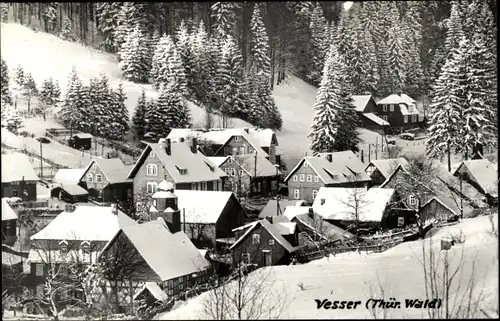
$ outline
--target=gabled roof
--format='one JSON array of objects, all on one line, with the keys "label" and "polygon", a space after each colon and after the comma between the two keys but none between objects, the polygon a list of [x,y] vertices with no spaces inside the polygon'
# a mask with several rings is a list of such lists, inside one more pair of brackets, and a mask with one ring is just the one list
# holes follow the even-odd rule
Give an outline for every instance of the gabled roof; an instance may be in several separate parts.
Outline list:
[{"label": "gabled roof", "polygon": [[130,170],[130,166],[124,165],[122,161],[118,158],[107,159],[99,158],[95,158],[89,163],[80,179],[85,175],[94,163],[100,168],[110,184],[122,183],[127,182],[131,181],[127,179],[127,175]]},{"label": "gabled roof", "polygon": [[297,226],[296,227],[296,223],[290,222],[277,222],[272,224],[281,235],[287,235],[294,234]]},{"label": "gabled roof", "polygon": [[[154,152],[172,178],[175,183],[187,183],[209,181],[216,181],[223,177],[227,177],[227,174],[214,164],[205,156],[199,152],[193,153],[189,145],[182,143],[171,143],[171,151],[169,156],[166,152],[163,144],[148,144],[128,175],[128,178],[134,178],[137,172],[144,162],[151,150]],[[187,170],[185,174],[181,174],[179,167]]]},{"label": "gabled roof", "polygon": [[211,161],[215,166],[219,167],[223,165],[230,157],[231,156],[215,156],[213,157],[207,157],[207,159]]},{"label": "gabled roof", "polygon": [[[237,200],[231,191],[211,191],[189,190],[175,190],[174,192],[178,199],[178,207],[181,212],[185,214],[185,222],[189,223],[212,224],[216,223],[231,198],[237,202]],[[180,220],[184,220],[182,216]]]},{"label": "gabled roof", "polygon": [[399,105],[402,115],[419,115],[419,111],[416,107],[415,105],[410,105],[408,106],[404,103],[400,103]]},{"label": "gabled roof", "polygon": [[370,95],[353,95],[351,96],[352,100],[352,104],[355,108],[357,112],[363,112],[365,109],[371,98],[372,99],[374,98]]},{"label": "gabled roof", "polygon": [[38,181],[39,179],[34,170],[28,158],[25,154],[17,153],[11,154],[1,154],[1,179],[2,183],[6,183],[22,181],[23,177],[25,181]]},{"label": "gabled roof", "polygon": [[[230,157],[247,172],[247,174],[254,178],[255,175],[258,177],[267,177],[279,175],[281,174],[281,171],[277,170],[275,165],[274,165],[266,158],[258,155],[255,158],[255,155],[248,154],[246,155],[234,155]],[[257,160],[257,164],[255,164],[255,160]],[[254,172],[256,168],[256,173]]]},{"label": "gabled roof", "polygon": [[[390,189],[372,188],[367,191],[360,188],[321,187],[313,203],[313,207],[314,211],[326,219],[333,220],[354,220],[354,216],[356,205],[356,198],[358,203],[357,208],[360,221],[371,222],[381,222],[384,212],[392,198],[394,194],[394,189]],[[320,203],[324,200],[323,204]]]},{"label": "gabled roof", "polygon": [[295,251],[295,248],[285,239],[283,237],[277,229],[266,219],[263,219],[256,222],[252,222],[252,223],[248,225],[249,227],[243,235],[238,239],[235,242],[228,250],[232,250],[247,237],[252,231],[261,226],[268,231],[275,240],[279,243],[290,253]]},{"label": "gabled roof", "polygon": [[121,233],[125,234],[141,256],[149,266],[160,278],[163,281],[206,270],[210,267],[210,263],[204,258],[186,235],[181,231],[174,234],[171,233],[163,220],[156,220],[147,223],[125,226],[121,229],[105,247],[103,252],[110,247],[113,242],[118,238]]},{"label": "gabled roof", "polygon": [[284,211],[283,216],[287,217],[290,222],[295,217],[298,215],[308,214],[310,209],[310,207],[306,206],[287,206]]},{"label": "gabled roof", "polygon": [[55,188],[60,187],[70,195],[72,196],[83,195],[87,195],[88,193],[89,192],[77,184],[65,183],[60,183],[58,187],[57,185]]},{"label": "gabled roof", "polygon": [[447,205],[442,201],[438,198],[437,197],[433,197],[427,201],[421,208],[423,209],[424,208],[430,204],[434,201],[438,202],[439,203],[446,208],[452,212],[453,214],[458,215],[459,212],[456,211],[456,209],[454,209]]},{"label": "gabled roof", "polygon": [[326,239],[334,241],[338,240],[347,239],[353,239],[355,236],[351,233],[339,227],[324,220],[319,214],[313,213],[313,217],[309,214],[304,214],[296,215],[292,220],[306,226],[317,234],[321,236]]},{"label": "gabled roof", "polygon": [[365,172],[371,164],[372,165],[379,170],[382,175],[386,178],[388,178],[397,167],[398,165],[402,165],[404,167],[409,166],[408,161],[404,158],[400,158],[388,159],[372,160],[365,169]]},{"label": "gabled roof", "polygon": [[164,301],[168,299],[168,295],[159,287],[157,283],[153,282],[146,282],[137,292],[134,296],[134,301],[138,298],[140,294],[147,290],[156,299],[160,301]]},{"label": "gabled roof", "polygon": [[264,129],[254,128],[250,128],[248,129],[249,133],[248,134],[257,142],[259,142],[260,146],[263,147],[268,147],[272,145],[273,141],[275,142],[275,146],[279,146],[276,136],[275,132],[271,129],[268,128]]},{"label": "gabled roof", "polygon": [[374,122],[375,123],[381,126],[389,126],[390,124],[386,121],[379,117],[373,113],[363,113],[362,115],[367,118]]},{"label": "gabled roof", "polygon": [[10,206],[5,198],[2,198],[1,203],[2,201],[1,215],[2,221],[13,220],[17,220],[18,218],[17,214],[15,212]]},{"label": "gabled roof", "polygon": [[487,159],[478,159],[476,160],[471,160],[463,161],[455,171],[453,175],[458,177],[461,170],[465,167],[470,173],[472,177],[470,178],[483,190],[480,192],[490,194],[493,196],[498,196],[498,171],[496,166]]},{"label": "gabled roof", "polygon": [[[343,152],[327,153],[323,153],[318,156],[305,157],[293,168],[285,179],[285,183],[289,180],[298,169],[302,166],[304,162],[308,162],[309,166],[314,170],[322,181],[326,184],[334,184],[345,183],[355,181],[361,182],[364,181],[370,181],[370,177],[364,172],[365,166],[352,151],[341,151]],[[332,154],[332,163],[327,160],[327,154]],[[356,178],[353,174],[356,173]]]},{"label": "gabled roof", "polygon": [[60,183],[64,183],[77,184],[86,172],[86,168],[82,169],[59,169],[56,173],[53,179],[54,182]]},{"label": "gabled roof", "polygon": [[401,103],[409,105],[411,104],[415,104],[415,100],[405,94],[401,94],[401,96],[396,94],[392,94],[378,101],[377,104],[401,104]]},{"label": "gabled roof", "polygon": [[269,200],[260,213],[258,217],[261,219],[265,218],[269,216],[276,216],[278,210],[280,215],[284,212],[286,207],[290,206],[294,206],[297,202],[296,200],[280,199],[278,205],[279,203],[279,209],[277,209],[277,200],[273,199]]},{"label": "gabled roof", "polygon": [[118,230],[123,226],[139,224],[118,209],[118,215],[113,215],[111,207],[90,206],[78,205],[73,212],[62,212],[57,216],[43,229],[29,238],[32,240],[70,240],[105,241],[111,240]]}]

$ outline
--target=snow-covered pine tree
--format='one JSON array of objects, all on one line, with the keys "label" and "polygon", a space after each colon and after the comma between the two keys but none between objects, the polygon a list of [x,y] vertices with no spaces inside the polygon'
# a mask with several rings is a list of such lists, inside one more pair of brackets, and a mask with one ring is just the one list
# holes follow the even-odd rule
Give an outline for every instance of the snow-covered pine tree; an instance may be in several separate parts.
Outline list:
[{"label": "snow-covered pine tree", "polygon": [[30,112],[32,98],[38,95],[38,90],[37,85],[34,79],[31,74],[32,73],[29,73],[25,75],[23,83],[23,95],[26,99],[27,102],[28,112]]},{"label": "snow-covered pine tree", "polygon": [[71,20],[68,18],[64,18],[62,24],[61,30],[59,36],[61,38],[64,40],[73,41],[75,40],[75,37],[73,33]]},{"label": "snow-covered pine tree", "polygon": [[162,84],[166,84],[168,81],[169,72],[168,74],[168,59],[172,56],[174,48],[174,43],[169,35],[164,34],[159,40],[155,47],[155,51],[153,55],[152,64],[151,75],[153,82],[154,88],[159,89]]},{"label": "snow-covered pine tree", "polygon": [[10,85],[10,81],[8,67],[4,59],[1,59],[1,79],[0,88],[1,92],[0,93],[1,99],[4,103],[9,104],[11,104],[11,100]]},{"label": "snow-covered pine tree", "polygon": [[114,47],[118,50],[117,52],[118,60],[123,59],[121,56],[121,50],[123,43],[127,41],[127,36],[133,31],[136,26],[136,22],[133,18],[136,14],[136,8],[134,2],[124,2],[121,6],[120,10],[116,18],[116,25],[114,29],[113,37],[114,43]]},{"label": "snow-covered pine tree", "polygon": [[148,38],[148,64],[150,67],[150,73],[149,77],[153,78],[152,74],[153,70],[153,61],[156,48],[160,41],[161,37],[158,30],[155,30],[152,35]]},{"label": "snow-covered pine tree", "polygon": [[96,16],[99,22],[97,29],[104,37],[103,45],[105,49],[110,52],[115,52],[120,48],[116,46],[114,38],[114,34],[117,28],[119,20],[118,17],[120,13],[123,3],[117,2],[99,2],[95,4],[96,6]]},{"label": "snow-covered pine tree", "polygon": [[225,37],[229,35],[234,37],[236,29],[236,10],[240,9],[240,4],[237,2],[233,2],[219,1],[221,2],[216,2],[211,6],[212,15],[215,21],[214,26],[214,30],[218,30],[220,34],[220,37]]},{"label": "snow-covered pine tree", "polygon": [[321,80],[321,75],[327,50],[328,50],[328,44],[327,37],[328,25],[323,14],[323,10],[318,2],[311,13],[309,29],[310,33],[311,51],[310,49],[311,59],[311,65],[310,72],[308,75],[308,79],[315,84],[319,84]]},{"label": "snow-covered pine tree", "polygon": [[445,47],[447,52],[447,56],[452,54],[453,49],[459,47],[459,43],[465,35],[462,27],[463,23],[459,10],[460,5],[458,1],[453,1],[452,8],[451,7],[450,17],[447,21],[446,26],[447,24],[447,35],[445,43]]},{"label": "snow-covered pine tree", "polygon": [[[466,103],[466,98],[463,94],[462,88],[465,80],[464,55],[455,49],[455,54],[448,59],[443,67],[440,76],[433,87],[432,100],[428,110],[429,126],[427,129],[428,139],[426,143],[426,149],[429,156],[438,158],[446,154],[450,156],[452,151],[457,152],[461,151],[463,147],[461,134],[464,124],[462,116],[462,108]],[[451,166],[450,159],[447,164]]]},{"label": "snow-covered pine tree", "polygon": [[314,154],[324,152],[328,152],[350,150],[357,150],[357,145],[359,141],[357,130],[357,116],[352,102],[349,97],[350,93],[346,92],[343,85],[346,80],[346,66],[334,43],[332,44],[328,53],[324,68],[322,81],[318,90],[313,108],[314,113],[311,133],[308,135],[311,140],[311,149]]},{"label": "snow-covered pine tree", "polygon": [[136,138],[141,140],[144,136],[146,127],[146,121],[145,117],[147,112],[147,101],[145,91],[143,90],[138,100],[132,119],[132,127]]},{"label": "snow-covered pine tree", "polygon": [[174,84],[168,83],[168,84],[160,88],[160,95],[153,105],[147,110],[146,117],[148,121],[148,127],[147,125],[148,132],[153,132],[156,137],[167,137],[172,128],[184,128],[190,124],[190,118],[186,104],[183,98],[174,88]]},{"label": "snow-covered pine tree", "polygon": [[390,89],[392,93],[396,93],[404,91],[406,80],[406,68],[407,64],[406,59],[403,43],[403,37],[401,28],[399,24],[395,23],[388,32],[389,36],[388,49],[389,57],[388,61],[390,85]]},{"label": "snow-covered pine tree", "polygon": [[24,83],[24,79],[25,75],[24,74],[24,69],[20,66],[22,65],[18,65],[14,72],[13,82],[14,82],[13,86],[12,91],[14,98],[14,107],[17,108],[17,105],[18,97],[23,95]]},{"label": "snow-covered pine tree", "polygon": [[495,22],[495,18],[489,6],[487,1],[481,1],[481,9],[479,15],[478,21],[475,25],[476,27],[475,33],[484,36],[485,42],[493,56],[495,64],[495,69],[497,60],[496,56],[497,48],[496,33],[497,35],[497,27]]},{"label": "snow-covered pine tree", "polygon": [[0,6],[0,16],[1,22],[7,22],[8,20],[8,13],[9,9],[8,7],[8,3],[1,3]]},{"label": "snow-covered pine tree", "polygon": [[45,121],[46,119],[46,114],[49,109],[54,107],[60,101],[60,97],[61,93],[58,83],[51,78],[49,78],[44,80],[41,88],[39,98],[40,96],[40,104],[39,108],[42,113]]},{"label": "snow-covered pine tree", "polygon": [[259,4],[255,4],[250,24],[250,33],[251,55],[251,70],[253,74],[270,78],[271,68],[269,52],[270,54],[269,39],[260,13]]},{"label": "snow-covered pine tree", "polygon": [[3,105],[2,112],[2,120],[1,125],[11,132],[17,135],[22,127],[24,126],[24,122],[19,110],[12,108],[12,106],[7,105],[3,103],[1,104]]},{"label": "snow-covered pine tree", "polygon": [[73,67],[71,72],[66,90],[65,99],[64,99],[60,113],[60,118],[64,126],[73,130],[78,129],[82,129],[87,126],[88,121],[93,121],[89,118],[93,116],[88,113],[88,107],[91,105],[89,100],[88,89],[83,86],[82,82],[78,76],[76,69]]},{"label": "snow-covered pine tree", "polygon": [[176,47],[183,65],[186,77],[186,84],[188,91],[188,96],[192,95],[192,89],[195,83],[194,79],[196,78],[194,62],[194,55],[192,50],[191,37],[189,33],[188,29],[184,21],[182,21],[178,30],[176,34]]},{"label": "snow-covered pine tree", "polygon": [[498,136],[497,131],[497,102],[496,95],[497,91],[496,84],[496,71],[493,63],[494,59],[488,47],[484,41],[484,35],[476,33],[473,37],[471,43],[462,38],[459,49],[465,48],[466,52],[466,60],[467,69],[466,78],[467,80],[466,85],[467,103],[463,109],[463,116],[465,125],[463,130],[462,143],[470,152],[475,145],[479,143],[485,146],[496,148]]},{"label": "snow-covered pine tree", "polygon": [[191,79],[192,83],[190,90],[193,94],[193,98],[200,104],[203,104],[205,108],[212,109],[212,104],[213,92],[211,74],[212,70],[207,66],[210,66],[210,42],[202,19],[198,27],[191,35],[190,44],[191,42],[191,51],[193,55],[193,61],[194,73]]},{"label": "snow-covered pine tree", "polygon": [[148,76],[150,72],[149,68],[148,51],[148,41],[146,32],[143,25],[136,25],[132,32],[127,35],[126,39],[121,48],[121,60],[119,64],[122,74],[127,80],[144,83],[147,82]]},{"label": "snow-covered pine tree", "polygon": [[110,129],[108,130],[107,137],[116,140],[123,140],[130,128],[129,123],[129,115],[128,110],[125,104],[126,96],[123,90],[123,85],[120,81],[117,91],[110,90],[111,98],[111,104],[110,113],[112,118],[110,124]]},{"label": "snow-covered pine tree", "polygon": [[405,58],[406,64],[405,68],[406,72],[406,81],[404,89],[404,92],[411,96],[417,97],[424,93],[423,91],[424,87],[424,78],[420,54],[422,37],[422,29],[419,8],[419,4],[414,1],[410,1],[405,15],[402,22],[403,46],[406,59]]}]

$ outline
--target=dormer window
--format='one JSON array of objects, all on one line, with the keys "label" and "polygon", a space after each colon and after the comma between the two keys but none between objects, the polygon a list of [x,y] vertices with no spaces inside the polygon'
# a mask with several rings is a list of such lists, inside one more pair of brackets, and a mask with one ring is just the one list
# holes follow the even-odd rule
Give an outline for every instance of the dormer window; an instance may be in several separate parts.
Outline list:
[{"label": "dormer window", "polygon": [[86,255],[89,255],[90,253],[90,243],[88,241],[84,241],[81,246],[82,250],[82,253]]},{"label": "dormer window", "polygon": [[180,167],[176,165],[176,167],[180,174],[183,175],[187,174],[187,169],[185,168],[180,168]]},{"label": "dormer window", "polygon": [[68,253],[69,250],[68,243],[67,241],[62,241],[59,243],[60,247],[60,252],[61,254],[65,254]]},{"label": "dormer window", "polygon": [[241,142],[242,141],[241,136],[235,136],[235,142]]}]

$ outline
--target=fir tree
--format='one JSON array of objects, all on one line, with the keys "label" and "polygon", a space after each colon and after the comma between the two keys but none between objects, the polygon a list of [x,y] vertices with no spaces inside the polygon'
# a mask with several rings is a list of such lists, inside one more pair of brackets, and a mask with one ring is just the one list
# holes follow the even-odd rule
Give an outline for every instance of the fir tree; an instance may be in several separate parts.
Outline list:
[{"label": "fir tree", "polygon": [[128,35],[133,31],[137,24],[134,21],[134,16],[136,16],[136,10],[135,3],[131,2],[124,2],[121,6],[120,10],[116,18],[116,26],[113,35],[114,43],[114,47],[118,50],[117,54],[119,60],[122,59],[121,54],[121,50],[122,46],[127,40]]},{"label": "fir tree", "polygon": [[22,127],[24,126],[24,122],[19,110],[14,109],[10,106],[8,106],[4,103],[2,103],[2,119],[1,126],[6,128],[9,131],[17,135]]},{"label": "fir tree", "polygon": [[123,85],[120,81],[117,91],[110,90],[111,98],[111,107],[110,111],[111,117],[110,129],[107,136],[112,139],[119,140],[123,140],[125,135],[129,130],[129,115],[128,110],[125,104],[126,96],[123,90]]},{"label": "fir tree", "polygon": [[236,16],[235,12],[239,9],[240,6],[238,2],[225,2],[216,2],[213,4],[211,9],[213,17],[215,21],[214,30],[218,30],[220,37],[235,36],[236,24]]},{"label": "fir tree", "polygon": [[23,95],[24,83],[24,72],[23,68],[19,65],[18,66],[14,72],[14,79],[13,77],[14,83],[13,89],[14,101],[14,107],[17,108],[17,105],[18,97]]},{"label": "fir tree", "polygon": [[165,34],[160,40],[156,48],[153,58],[153,67],[151,73],[155,88],[159,89],[163,85],[165,85],[169,82],[173,82],[177,87],[176,89],[182,94],[187,94],[186,83],[186,77],[183,64],[180,56],[170,36]]},{"label": "fir tree", "polygon": [[195,72],[194,57],[190,34],[189,33],[184,21],[182,21],[180,25],[179,29],[176,34],[176,41],[177,39],[176,47],[178,51],[184,70],[186,77],[186,84],[188,91],[188,95],[191,96],[192,94],[191,87],[192,89],[195,83],[194,79],[196,76]]},{"label": "fir tree", "polygon": [[191,79],[192,83],[190,90],[193,94],[193,98],[200,104],[203,104],[205,108],[211,109],[213,107],[212,103],[213,94],[212,79],[210,79],[212,72],[211,66],[210,43],[202,20],[197,28],[192,34],[190,41],[193,60],[193,69],[194,73]]},{"label": "fir tree", "polygon": [[459,47],[459,43],[464,36],[465,36],[464,32],[462,28],[463,21],[460,15],[459,8],[459,3],[455,1],[452,6],[451,10],[450,17],[447,22],[447,35],[445,43],[445,47],[447,52],[447,56],[452,54],[452,50]]},{"label": "fir tree", "polygon": [[394,24],[389,31],[389,36],[388,49],[389,57],[388,62],[390,81],[390,89],[392,93],[402,92],[405,87],[406,77],[406,68],[405,54],[403,44],[402,33],[399,24]]},{"label": "fir tree", "polygon": [[418,96],[423,93],[424,81],[423,76],[422,64],[420,56],[420,51],[422,39],[422,31],[420,15],[418,8],[418,3],[412,1],[408,3],[408,9],[405,15],[402,23],[403,41],[403,46],[405,54],[406,69],[406,79],[404,91],[411,96]]},{"label": "fir tree", "polygon": [[58,83],[51,78],[45,79],[42,85],[40,92],[40,105],[41,103],[40,109],[42,113],[45,121],[46,119],[46,115],[48,110],[53,107],[59,102],[61,93]]},{"label": "fir tree", "polygon": [[121,60],[118,67],[120,68],[124,77],[128,80],[136,82],[146,82],[150,71],[148,56],[148,43],[147,34],[142,25],[136,25],[133,31],[128,34],[125,41],[122,46],[120,52]]},{"label": "fir tree", "polygon": [[114,34],[117,29],[119,19],[118,19],[123,3],[117,2],[97,2],[96,5],[96,15],[99,22],[97,29],[104,37],[103,45],[105,49],[110,52],[115,52],[120,48],[115,45],[117,44],[114,39]]},{"label": "fir tree", "polygon": [[36,96],[38,95],[38,89],[35,81],[30,72],[24,77],[23,86],[23,95],[26,99],[27,102],[28,112],[30,112],[31,99]]},{"label": "fir tree", "polygon": [[259,6],[257,3],[254,7],[252,18],[250,24],[250,30],[251,34],[250,38],[252,59],[251,60],[251,67],[252,73],[259,76],[270,77],[271,70],[270,69],[270,61],[269,54],[270,50],[269,45],[269,39],[267,35],[265,27],[260,14]]},{"label": "fir tree", "polygon": [[88,91],[83,84],[79,77],[74,66],[70,75],[66,91],[66,93],[61,110],[60,117],[64,126],[73,130],[75,129],[80,130],[87,128],[92,121],[93,116],[88,107],[92,105],[89,98]]},{"label": "fir tree", "polygon": [[309,80],[318,85],[321,80],[321,74],[327,50],[328,50],[327,33],[328,26],[326,20],[323,15],[323,10],[318,3],[311,14],[310,23],[309,29],[311,38],[311,59],[312,65],[310,74],[308,76]]},{"label": "fir tree", "polygon": [[8,20],[8,11],[9,11],[8,7],[8,3],[1,3],[0,6],[0,18],[1,22],[7,22]]},{"label": "fir tree", "polygon": [[311,148],[315,154],[323,152],[328,152],[350,150],[357,150],[357,145],[359,141],[358,134],[356,130],[357,124],[357,118],[355,110],[349,97],[350,93],[345,92],[343,85],[346,80],[345,74],[346,68],[342,57],[337,50],[336,46],[332,45],[326,59],[322,81],[316,97],[315,103],[313,107],[314,113],[312,126],[312,130],[309,136],[311,140]]},{"label": "fir tree", "polygon": [[143,138],[146,131],[146,118],[145,118],[147,111],[147,106],[148,108],[147,101],[145,91],[143,90],[138,100],[132,120],[132,125],[136,138],[141,139]]},{"label": "fir tree", "polygon": [[10,81],[8,67],[5,61],[6,60],[1,59],[1,77],[0,88],[1,92],[0,93],[1,99],[4,103],[9,104],[11,104],[11,94],[9,89],[10,85]]},{"label": "fir tree", "polygon": [[60,37],[61,38],[65,40],[74,41],[75,39],[73,33],[71,20],[67,18],[64,18],[62,24],[61,30],[59,35]]}]

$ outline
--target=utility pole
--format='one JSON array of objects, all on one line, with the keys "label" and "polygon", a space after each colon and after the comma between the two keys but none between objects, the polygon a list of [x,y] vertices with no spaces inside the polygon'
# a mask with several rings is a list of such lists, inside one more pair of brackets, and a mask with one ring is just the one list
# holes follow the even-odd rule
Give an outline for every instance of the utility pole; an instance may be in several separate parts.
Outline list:
[{"label": "utility pole", "polygon": [[256,183],[257,175],[257,151],[254,151],[254,188],[256,193],[257,191],[257,181]]},{"label": "utility pole", "polygon": [[42,139],[43,138],[39,137],[35,139],[38,141],[39,141],[40,147],[40,179],[43,179],[43,162],[42,145]]},{"label": "utility pole", "polygon": [[378,137],[376,137],[375,152],[375,158],[377,161],[378,157]]},{"label": "utility pole", "polygon": [[280,198],[279,191],[279,180],[278,176],[279,176],[278,172],[279,168],[279,165],[276,164],[275,166],[276,168],[276,203],[277,201],[276,208],[276,216],[279,216],[279,208],[280,210],[279,203]]}]

